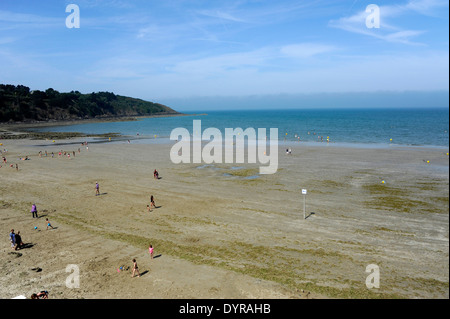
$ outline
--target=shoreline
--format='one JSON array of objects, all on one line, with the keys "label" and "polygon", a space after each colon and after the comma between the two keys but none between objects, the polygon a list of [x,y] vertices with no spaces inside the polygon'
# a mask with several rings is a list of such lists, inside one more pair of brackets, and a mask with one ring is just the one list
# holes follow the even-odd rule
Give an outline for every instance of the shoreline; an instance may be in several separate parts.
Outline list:
[{"label": "shoreline", "polygon": [[[138,140],[144,144],[146,140],[154,140],[153,135],[140,135],[137,139],[135,135],[126,135],[118,132],[96,133],[83,133],[78,131],[66,132],[39,131],[34,129],[39,129],[84,124],[137,121],[148,118],[182,117],[189,116],[204,116],[209,114],[203,113],[194,114],[179,113],[175,114],[166,114],[142,116],[128,116],[108,118],[80,119],[74,120],[54,121],[23,123],[24,122],[10,123],[0,123],[0,139],[22,139],[26,138],[39,139],[67,139],[80,137],[93,138],[105,138]],[[277,145],[284,147],[292,147],[298,145],[304,146],[325,147],[336,147],[360,149],[380,149],[380,150],[409,148],[414,149],[449,150],[449,145],[421,144],[399,144],[391,142],[386,142],[330,141],[331,142],[312,140],[287,140],[280,138]],[[159,140],[171,143],[169,136],[158,136]]]},{"label": "shoreline", "polygon": [[[37,121],[29,122],[0,123],[0,130],[3,126],[6,128],[18,128],[19,130],[25,128],[43,127],[66,126],[82,124],[97,123],[117,122],[132,121],[136,121],[140,119],[147,118],[157,118],[172,117],[185,116],[189,116],[192,114],[178,113],[169,113],[165,114],[148,115],[136,116],[128,116],[108,117],[94,118],[84,119],[62,120]],[[204,115],[202,114],[193,114],[196,115]]]},{"label": "shoreline", "polygon": [[[142,144],[151,144],[156,139],[149,135],[141,135],[137,137],[134,135],[124,135],[120,133],[111,132],[100,134],[93,134],[77,132],[68,132],[34,131],[33,128],[51,127],[58,126],[64,126],[60,124],[50,125],[44,124],[17,125],[15,129],[3,128],[0,123],[0,140],[26,139],[41,140],[55,139],[62,140],[77,138],[112,138],[112,141],[106,140],[103,142],[114,142],[126,140],[131,140],[138,141]],[[277,144],[281,147],[294,147],[299,146],[314,147],[318,148],[323,147],[334,147],[352,149],[378,149],[382,150],[395,149],[440,150],[442,151],[449,150],[449,146],[437,145],[401,144],[389,143],[373,143],[351,142],[333,142],[301,141],[287,141],[279,140]],[[174,142],[167,136],[155,138],[163,143],[170,144]],[[66,123],[67,126],[76,124],[103,123],[110,121],[104,121],[100,122]],[[202,144],[206,144],[206,141],[202,141]],[[182,116],[190,116],[188,114]]]},{"label": "shoreline", "polygon": [[104,118],[85,119],[67,120],[56,121],[34,122],[26,123],[22,122],[10,123],[0,123],[0,140],[5,139],[5,140],[12,139],[24,139],[28,138],[37,139],[67,139],[79,137],[127,137],[119,133],[112,132],[103,134],[90,134],[78,132],[53,132],[49,131],[47,132],[35,131],[34,128],[41,128],[76,125],[82,124],[103,123],[116,122],[137,121],[146,118],[160,118],[169,117],[190,116],[190,114],[178,113],[176,114],[167,114],[138,116],[131,116]]}]

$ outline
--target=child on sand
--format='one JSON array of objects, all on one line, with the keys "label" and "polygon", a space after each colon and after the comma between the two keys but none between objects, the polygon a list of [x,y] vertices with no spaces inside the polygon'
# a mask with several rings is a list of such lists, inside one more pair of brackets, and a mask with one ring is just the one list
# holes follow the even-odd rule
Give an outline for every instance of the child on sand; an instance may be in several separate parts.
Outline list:
[{"label": "child on sand", "polygon": [[149,253],[151,257],[152,260],[153,258],[154,250],[151,244],[149,246]]},{"label": "child on sand", "polygon": [[135,277],[135,272],[137,272],[139,278],[140,276],[140,272],[139,274],[138,266],[136,260],[137,259],[133,259],[132,261],[133,263],[132,276],[131,276],[132,278]]},{"label": "child on sand", "polygon": [[99,185],[97,181],[96,183],[96,187],[95,185],[96,192],[96,196],[100,195],[99,190]]},{"label": "child on sand", "polygon": [[9,235],[11,246],[12,249],[15,249],[16,244],[15,241],[15,236],[14,229],[11,229],[11,231]]},{"label": "child on sand", "polygon": [[47,231],[50,226],[53,230],[54,228],[50,223],[47,217],[46,219],[47,227]]}]

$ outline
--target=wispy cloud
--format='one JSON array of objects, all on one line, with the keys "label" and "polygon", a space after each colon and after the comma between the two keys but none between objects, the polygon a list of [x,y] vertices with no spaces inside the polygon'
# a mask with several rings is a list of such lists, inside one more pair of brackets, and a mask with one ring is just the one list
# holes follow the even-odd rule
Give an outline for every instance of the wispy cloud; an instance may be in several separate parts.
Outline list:
[{"label": "wispy cloud", "polygon": [[[264,68],[278,54],[276,48],[267,48],[259,50],[211,57],[202,59],[158,61],[167,66],[164,72],[147,73],[140,69],[139,78],[133,78],[132,70],[118,69],[111,74],[107,72],[100,78],[96,70],[89,79],[103,84],[107,83],[116,90],[133,90],[133,94],[149,99],[174,97],[228,95],[272,94],[285,93],[309,93],[330,92],[356,92],[386,90],[402,91],[407,90],[435,90],[448,88],[448,71],[441,71],[448,68],[448,53],[442,52],[417,54],[403,54],[396,56],[387,55],[381,56],[375,55],[344,59],[339,63],[328,63],[322,66],[311,68],[304,68],[293,65],[288,71],[277,68],[269,70]],[[115,77],[120,76],[131,76],[127,81],[115,81],[110,75]],[[105,71],[115,69],[110,65]],[[124,74],[117,74],[118,70]]]},{"label": "wispy cloud", "polygon": [[[360,4],[371,2],[356,0],[343,1],[327,0],[287,0],[283,1],[263,0],[169,0],[159,1],[137,0],[63,0],[60,6],[28,0],[29,7],[10,0],[11,6],[0,6],[0,77],[7,82],[22,82],[31,87],[46,86],[61,90],[66,88],[90,91],[105,90],[148,99],[159,97],[180,97],[192,95],[227,95],[334,91],[394,89],[440,89],[448,84],[448,18],[442,9],[448,7],[448,2],[440,0],[409,0],[383,1],[381,7],[381,29],[368,29],[365,22],[368,14]],[[77,3],[81,11],[81,29],[66,29],[64,4]],[[377,41],[360,41],[365,39]]]},{"label": "wispy cloud", "polygon": [[9,28],[13,28],[21,26],[31,27],[29,26],[41,27],[45,27],[52,26],[61,25],[61,21],[65,21],[60,18],[49,17],[32,14],[19,13],[8,11],[0,10],[0,23],[4,23],[8,25]]},{"label": "wispy cloud", "polygon": [[196,14],[209,17],[228,21],[244,23],[249,22],[241,18],[237,17],[236,17],[231,14],[230,13],[219,10],[200,10],[195,12],[198,13]]},{"label": "wispy cloud", "polygon": [[311,43],[303,43],[297,44],[288,45],[281,47],[280,51],[284,56],[288,57],[304,59],[312,57],[316,55],[327,53],[334,51],[337,49],[335,46],[321,44]]},{"label": "wispy cloud", "polygon": [[[99,7],[103,8],[107,7],[111,8],[112,7],[119,9],[123,9],[134,8],[133,1],[117,0],[76,0],[76,4],[83,8],[95,8]],[[72,0],[66,0],[66,5],[70,4],[75,2]]]},{"label": "wispy cloud", "polygon": [[211,56],[202,58],[180,61],[168,68],[168,71],[179,74],[189,74],[197,76],[215,76],[235,70],[250,69],[260,69],[271,58],[276,54],[275,50],[268,48],[263,48],[257,50],[246,52],[241,52]]},{"label": "wispy cloud", "polygon": [[[420,14],[432,16],[436,16],[438,12],[442,9],[448,8],[449,4],[448,0],[410,0],[405,6],[407,9],[415,11]],[[448,9],[444,11],[448,13]]]},{"label": "wispy cloud", "polygon": [[174,54],[163,57],[154,57],[147,55],[135,54],[128,52],[102,60],[90,68],[89,77],[102,78],[143,78],[151,75],[188,77],[205,80],[209,78],[227,77],[231,74],[264,72],[268,69],[277,69],[284,68],[285,63],[290,64],[290,61],[298,61],[307,62],[312,58],[338,50],[336,46],[314,43],[299,43],[282,46],[267,46],[252,50],[218,54],[199,53],[185,54]]}]

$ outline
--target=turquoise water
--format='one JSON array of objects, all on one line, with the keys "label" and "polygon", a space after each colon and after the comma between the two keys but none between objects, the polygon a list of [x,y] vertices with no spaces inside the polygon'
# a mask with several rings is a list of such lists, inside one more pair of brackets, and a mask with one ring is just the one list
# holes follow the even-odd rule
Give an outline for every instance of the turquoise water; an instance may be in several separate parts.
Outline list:
[{"label": "turquoise water", "polygon": [[449,109],[415,109],[325,110],[320,110],[275,110],[253,111],[206,111],[207,115],[193,115],[177,117],[157,118],[148,118],[137,121],[125,122],[86,124],[46,128],[42,128],[41,131],[67,132],[79,132],[93,134],[118,133],[134,137],[154,139],[155,134],[161,140],[168,140],[172,130],[179,127],[188,129],[192,135],[193,127],[193,120],[202,120],[202,131],[210,127],[219,128],[223,133],[225,128],[273,128],[278,128],[279,134],[279,142],[288,144],[295,141],[312,142],[320,142],[322,137],[325,144],[328,136],[331,143],[353,145],[363,145],[371,147],[383,146],[391,144],[400,145],[427,146],[449,148]]}]

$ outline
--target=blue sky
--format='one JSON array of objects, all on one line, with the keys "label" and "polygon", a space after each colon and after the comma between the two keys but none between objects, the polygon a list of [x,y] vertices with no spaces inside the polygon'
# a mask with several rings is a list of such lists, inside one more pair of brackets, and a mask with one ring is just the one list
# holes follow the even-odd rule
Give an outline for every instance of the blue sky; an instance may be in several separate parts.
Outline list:
[{"label": "blue sky", "polygon": [[[51,87],[62,92],[77,90],[85,93],[103,91],[169,104],[178,110],[193,109],[202,101],[204,108],[214,109],[215,100],[241,101],[236,107],[244,107],[247,102],[261,101],[261,97],[288,96],[294,106],[296,98],[308,96],[319,101],[324,94],[342,94],[369,92],[368,96],[410,92],[425,92],[432,106],[448,106],[448,98],[449,76],[449,13],[448,1],[436,0],[400,0],[396,1],[374,0],[313,1],[235,0],[72,0],[68,1],[0,0],[0,83],[19,84],[42,90]],[[80,9],[80,28],[67,29],[65,22],[68,15],[65,11],[67,4],[76,4]],[[380,9],[381,28],[366,28],[366,6],[376,4]],[[417,94],[410,97],[412,103],[417,100]],[[328,99],[324,106],[331,106]]]}]

